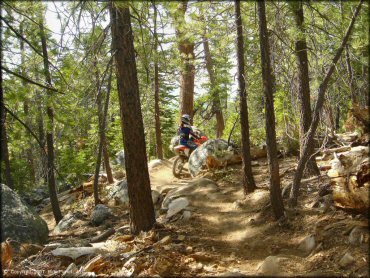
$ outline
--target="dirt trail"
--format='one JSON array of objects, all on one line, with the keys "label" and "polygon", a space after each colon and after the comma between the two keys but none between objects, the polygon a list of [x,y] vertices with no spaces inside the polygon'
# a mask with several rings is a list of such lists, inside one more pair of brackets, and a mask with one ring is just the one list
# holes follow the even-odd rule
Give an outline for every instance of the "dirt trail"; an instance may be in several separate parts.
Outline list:
[{"label": "dirt trail", "polygon": [[[189,196],[191,216],[189,220],[171,220],[154,229],[155,241],[144,235],[136,237],[129,245],[136,250],[143,248],[151,248],[152,252],[140,253],[135,260],[135,274],[150,276],[157,274],[164,276],[216,276],[221,274],[231,276],[260,274],[259,266],[270,256],[279,256],[278,266],[270,274],[262,273],[271,276],[281,275],[286,276],[308,275],[315,276],[339,276],[368,277],[369,273],[367,268],[369,260],[368,235],[365,243],[356,246],[348,244],[348,234],[355,225],[366,225],[368,220],[365,216],[336,209],[332,207],[327,209],[315,208],[311,205],[317,200],[319,188],[328,183],[328,178],[312,179],[302,183],[299,200],[299,207],[295,210],[290,210],[285,204],[288,221],[282,224],[274,220],[269,204],[268,177],[268,168],[266,159],[259,159],[252,168],[258,189],[245,197],[243,193],[241,175],[241,165],[230,166],[226,169],[209,172],[205,171],[195,178],[186,175],[181,180],[172,176],[172,160],[166,161],[150,170],[151,188],[165,194],[171,189],[185,186],[191,183],[196,185],[196,192]],[[113,227],[117,229],[129,225],[129,214],[127,208],[107,204],[113,211],[115,216],[97,227],[88,222],[93,206],[93,196],[86,196],[79,190],[74,201],[69,201],[73,194],[65,194],[61,203],[63,215],[75,211],[82,211],[86,216],[86,220],[78,220],[74,228],[57,235],[49,233],[49,243],[60,243],[69,247],[82,246],[89,246],[89,239]],[[30,266],[36,271],[47,271],[62,274],[72,261],[65,258],[55,257],[45,251],[33,258],[39,263],[35,264],[29,258],[21,263],[24,258],[17,258],[18,271]],[[104,254],[106,264],[96,274],[114,275],[128,263],[129,259],[123,259],[121,253]],[[287,157],[279,160],[282,189],[292,181],[296,159]],[[309,255],[297,249],[300,243],[308,235],[315,235],[317,249]],[[55,225],[50,207],[46,207],[41,214],[48,224],[51,232]],[[338,263],[346,252],[350,252],[355,261],[348,267],[341,268]],[[92,257],[85,256],[74,261],[79,267],[85,265]],[[172,237],[170,242],[156,247],[154,243],[168,236]],[[211,182],[214,190],[207,191],[200,188]],[[164,216],[156,205],[158,221]],[[118,236],[123,233],[117,233],[109,238]],[[102,185],[103,194],[107,185]],[[130,232],[125,230],[124,235]]]},{"label": "dirt trail", "polygon": [[[191,218],[188,223],[175,222],[170,224],[178,233],[186,235],[186,243],[198,250],[205,251],[215,259],[207,265],[214,265],[217,273],[224,272],[241,273],[247,275],[255,275],[260,264],[269,256],[278,256],[284,258],[280,272],[274,274],[287,275],[302,275],[319,273],[334,276],[348,274],[355,269],[348,269],[344,270],[338,267],[338,262],[348,248],[346,236],[337,239],[335,234],[327,236],[324,246],[333,247],[328,250],[320,250],[315,254],[308,256],[297,248],[301,240],[306,236],[315,232],[315,225],[322,220],[326,220],[326,214],[308,207],[312,200],[312,195],[326,180],[315,180],[302,184],[300,206],[294,211],[287,209],[289,224],[280,226],[274,219],[269,207],[268,176],[268,168],[266,159],[260,159],[257,166],[252,169],[259,189],[245,198],[240,177],[241,165],[237,165],[223,172],[207,173],[202,176],[217,181],[219,191],[199,200],[192,201],[195,209]],[[153,189],[171,188],[197,180],[203,177],[181,179],[173,178],[171,170],[171,163],[167,163],[157,169],[152,170],[150,175]],[[295,158],[287,158],[280,161],[280,174],[284,173],[281,182],[282,187],[286,186],[292,179],[296,162]],[[334,221],[352,216],[335,210],[330,212],[330,221]],[[352,250],[366,256],[357,266],[357,270],[363,268],[363,263],[369,261],[363,245],[359,250]]]}]

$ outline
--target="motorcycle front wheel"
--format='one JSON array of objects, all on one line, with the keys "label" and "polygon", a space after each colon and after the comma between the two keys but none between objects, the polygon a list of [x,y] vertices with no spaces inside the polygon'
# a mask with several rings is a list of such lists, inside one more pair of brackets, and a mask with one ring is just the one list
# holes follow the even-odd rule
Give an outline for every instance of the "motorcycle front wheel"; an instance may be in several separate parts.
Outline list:
[{"label": "motorcycle front wheel", "polygon": [[178,156],[173,163],[173,175],[178,178],[182,177],[181,176],[181,173],[186,161],[185,160],[183,157],[179,156]]}]

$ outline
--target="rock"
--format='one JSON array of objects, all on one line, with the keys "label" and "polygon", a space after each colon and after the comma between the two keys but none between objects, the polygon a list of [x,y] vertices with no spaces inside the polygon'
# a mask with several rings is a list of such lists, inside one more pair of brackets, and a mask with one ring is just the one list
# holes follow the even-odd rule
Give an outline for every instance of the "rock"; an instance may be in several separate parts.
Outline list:
[{"label": "rock", "polygon": [[187,210],[185,210],[183,211],[182,220],[187,221],[191,218],[191,212]]},{"label": "rock", "polygon": [[69,230],[76,221],[80,219],[83,219],[83,214],[79,211],[75,211],[77,212],[71,212],[64,216],[62,219],[53,230],[54,234],[58,234],[63,232]]},{"label": "rock", "polygon": [[149,170],[157,167],[163,164],[163,161],[160,159],[154,159],[156,160],[151,160],[148,164],[148,166]]},{"label": "rock", "polygon": [[33,189],[32,191],[21,195],[22,200],[24,200],[28,205],[33,206],[37,206],[41,204],[44,199],[48,197],[47,189],[45,188],[40,187],[40,188]]},{"label": "rock", "polygon": [[158,191],[154,190],[153,189],[151,193],[153,204],[156,204],[160,199],[161,195]]},{"label": "rock", "polygon": [[156,245],[164,245],[168,244],[172,241],[171,236],[168,235],[166,236],[160,240],[161,241],[156,242]]},{"label": "rock", "polygon": [[78,258],[85,255],[90,255],[95,254],[101,251],[101,249],[96,247],[72,247],[70,248],[58,248],[52,251],[51,252],[52,255],[57,256],[66,256],[72,258],[74,261],[77,257]]},{"label": "rock", "polygon": [[339,265],[344,268],[345,267],[346,267],[353,263],[355,260],[348,251],[341,259],[339,262]]},{"label": "rock", "polygon": [[40,243],[40,244],[45,243],[48,237],[48,228],[46,223],[44,220],[22,201],[18,194],[5,185],[1,183],[1,235],[3,239],[10,238],[19,242]]},{"label": "rock", "polygon": [[277,275],[281,272],[281,268],[280,264],[281,258],[276,256],[268,256],[257,269],[258,273],[265,275],[270,275],[272,276]]},{"label": "rock", "polygon": [[121,150],[115,154],[115,159],[111,162],[114,164],[122,166],[120,167],[125,167],[125,157],[124,150]]},{"label": "rock", "polygon": [[218,191],[219,189],[216,183],[213,181],[209,179],[203,178],[199,179],[185,185],[172,189],[167,193],[162,203],[162,207],[163,209],[167,209],[170,202],[175,199],[179,197],[192,196],[199,196],[201,197],[205,195],[209,195],[209,193],[212,193]]},{"label": "rock", "polygon": [[358,226],[356,226],[351,232],[349,235],[349,243],[352,245],[358,245],[364,242],[365,236],[368,232],[367,230]]},{"label": "rock", "polygon": [[180,212],[189,205],[189,202],[187,198],[183,197],[173,200],[169,205],[166,217],[167,219]]},{"label": "rock", "polygon": [[120,203],[122,205],[127,205],[129,204],[128,189],[127,181],[125,180],[121,180],[123,181],[119,181],[112,186],[112,188],[109,192],[107,198],[110,199],[117,199]]},{"label": "rock", "polygon": [[220,156],[223,152],[228,152],[227,150],[229,146],[226,140],[220,139],[210,139],[197,148],[195,151],[193,151],[189,158],[189,171],[190,173],[193,177],[197,175],[200,171],[203,165],[206,165],[207,159],[210,155],[216,158]]},{"label": "rock", "polygon": [[313,235],[308,235],[301,241],[298,248],[303,251],[307,254],[310,254],[313,249],[314,249],[316,245],[315,236]]},{"label": "rock", "polygon": [[187,246],[185,250],[188,254],[189,253],[193,252],[193,247],[191,246]]},{"label": "rock", "polygon": [[112,215],[112,214],[109,208],[106,206],[102,204],[98,204],[94,209],[91,215],[91,221],[94,225],[98,226],[99,225],[110,216]]}]

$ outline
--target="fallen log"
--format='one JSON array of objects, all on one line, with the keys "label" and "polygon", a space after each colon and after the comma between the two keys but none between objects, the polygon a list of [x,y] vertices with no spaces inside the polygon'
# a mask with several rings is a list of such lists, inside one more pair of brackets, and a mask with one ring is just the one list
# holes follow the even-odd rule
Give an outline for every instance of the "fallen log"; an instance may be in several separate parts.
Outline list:
[{"label": "fallen log", "polygon": [[105,240],[116,232],[117,231],[113,228],[109,228],[109,229],[105,231],[101,234],[94,237],[90,240],[90,243],[95,243],[100,242]]}]

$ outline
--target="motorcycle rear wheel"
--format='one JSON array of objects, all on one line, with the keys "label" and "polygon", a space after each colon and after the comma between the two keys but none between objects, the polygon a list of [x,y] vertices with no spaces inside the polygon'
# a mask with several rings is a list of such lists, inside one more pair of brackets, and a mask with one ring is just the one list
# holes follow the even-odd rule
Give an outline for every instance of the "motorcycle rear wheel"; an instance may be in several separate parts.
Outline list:
[{"label": "motorcycle rear wheel", "polygon": [[173,164],[173,168],[172,171],[174,176],[178,178],[180,178],[181,177],[181,173],[186,161],[185,160],[183,157],[179,156],[174,160]]}]

